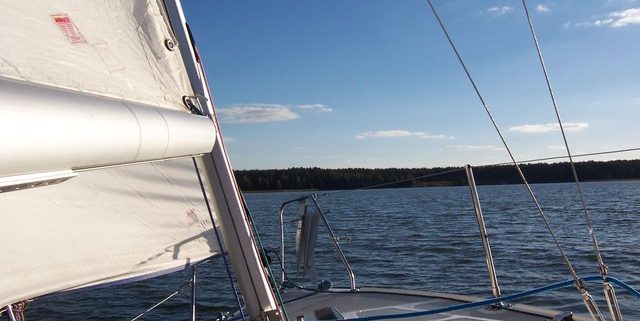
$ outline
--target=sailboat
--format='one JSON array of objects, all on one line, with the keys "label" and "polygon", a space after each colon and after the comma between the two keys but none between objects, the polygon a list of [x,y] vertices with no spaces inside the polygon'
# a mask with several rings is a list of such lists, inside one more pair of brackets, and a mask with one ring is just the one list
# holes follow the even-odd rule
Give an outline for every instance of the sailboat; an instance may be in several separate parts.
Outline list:
[{"label": "sailboat", "polygon": [[[272,276],[232,170],[218,122],[204,69],[178,0],[120,0],[92,2],[34,0],[26,2],[3,1],[4,19],[0,20],[2,47],[0,60],[0,204],[3,231],[0,235],[0,311],[10,320],[21,320],[24,302],[49,294],[133,282],[190,268],[213,257],[228,255],[244,302],[239,318],[268,321],[413,319],[420,320],[589,320],[571,314],[509,302],[517,297],[499,295],[489,299],[442,293],[358,287],[351,271],[349,288],[333,288],[325,282],[316,289],[287,287],[283,269],[280,283]],[[314,241],[321,223],[331,230],[314,196],[306,196],[291,203],[305,204],[298,236],[300,271],[312,273]],[[350,266],[333,234],[334,244],[347,270]]]}]

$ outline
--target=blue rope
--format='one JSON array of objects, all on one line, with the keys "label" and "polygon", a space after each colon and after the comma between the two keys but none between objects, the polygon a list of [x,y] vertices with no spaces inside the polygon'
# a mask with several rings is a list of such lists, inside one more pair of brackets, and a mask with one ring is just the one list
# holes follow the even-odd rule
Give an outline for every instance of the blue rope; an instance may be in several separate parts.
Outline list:
[{"label": "blue rope", "polygon": [[613,277],[607,276],[607,281],[609,281],[620,286],[626,290],[640,299],[640,291],[637,290],[633,288],[629,285],[620,280],[617,279]]},{"label": "blue rope", "polygon": [[[568,280],[560,282],[506,296],[479,301],[456,305],[424,311],[413,312],[397,314],[382,315],[344,319],[343,321],[368,321],[407,318],[430,315],[483,306],[488,306],[500,303],[501,302],[508,302],[532,295],[557,289],[573,285],[575,280]],[[627,284],[613,277],[608,276],[606,281],[609,281],[620,286],[632,294],[640,298],[640,292]],[[588,276],[581,279],[587,282],[602,281],[602,276],[598,275],[596,276]]]}]

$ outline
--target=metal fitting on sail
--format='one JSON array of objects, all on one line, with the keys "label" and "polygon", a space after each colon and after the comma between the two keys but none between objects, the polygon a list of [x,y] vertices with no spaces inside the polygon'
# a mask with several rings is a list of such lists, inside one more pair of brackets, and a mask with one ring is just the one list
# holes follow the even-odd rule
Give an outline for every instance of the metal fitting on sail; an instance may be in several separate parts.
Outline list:
[{"label": "metal fitting on sail", "polygon": [[53,171],[40,173],[17,175],[5,177],[0,177],[0,193],[20,190],[58,184],[75,177],[79,174],[71,170],[60,170],[58,171]]},{"label": "metal fitting on sail", "polygon": [[202,116],[204,116],[204,114],[201,107],[199,102],[196,96],[185,96],[187,95],[183,96],[183,102],[188,109],[189,109],[191,113],[196,114]]},{"label": "metal fitting on sail", "polygon": [[167,38],[169,39],[165,39],[164,43],[166,48],[170,51],[174,51],[177,45],[173,39]]}]

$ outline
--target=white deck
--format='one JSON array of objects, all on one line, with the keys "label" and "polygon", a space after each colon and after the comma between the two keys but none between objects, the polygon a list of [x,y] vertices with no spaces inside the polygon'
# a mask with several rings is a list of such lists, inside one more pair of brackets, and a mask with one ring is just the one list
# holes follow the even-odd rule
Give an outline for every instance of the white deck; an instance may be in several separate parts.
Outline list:
[{"label": "white deck", "polygon": [[[283,297],[288,316],[292,320],[301,317],[306,321],[335,319],[330,317],[322,316],[321,308],[333,308],[345,319],[378,315],[388,315],[424,311],[481,300],[481,298],[430,292],[396,290],[376,288],[364,288],[357,292],[350,292],[346,290],[331,290],[331,292],[316,292],[294,289],[285,291]],[[561,320],[553,318],[562,312],[516,304],[506,309],[491,309],[484,307],[462,310],[419,317],[404,318],[395,320],[483,321],[504,321],[508,320],[527,321]],[[589,321],[587,319],[573,315],[573,320],[580,321]]]}]

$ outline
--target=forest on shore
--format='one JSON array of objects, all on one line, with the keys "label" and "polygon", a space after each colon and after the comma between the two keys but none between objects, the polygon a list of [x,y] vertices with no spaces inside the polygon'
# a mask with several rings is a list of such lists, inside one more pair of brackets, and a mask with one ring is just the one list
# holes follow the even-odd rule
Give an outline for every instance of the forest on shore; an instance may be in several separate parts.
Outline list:
[{"label": "forest on shore", "polygon": [[[294,167],[286,169],[235,170],[234,172],[240,189],[244,191],[305,190],[332,190],[374,188],[388,188],[467,185],[466,175],[462,167],[406,168],[394,168],[378,169],[356,168],[331,169]],[[588,161],[575,163],[577,173],[580,181],[620,180],[640,179],[640,160],[615,160],[611,161]],[[530,183],[547,183],[570,182],[574,180],[569,162],[562,163],[541,163],[521,164],[522,170]],[[473,168],[476,184],[481,185],[519,184],[521,182],[514,165],[493,165]]]}]

